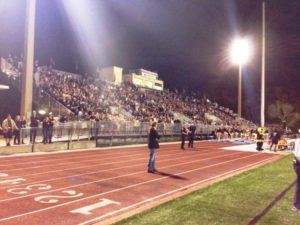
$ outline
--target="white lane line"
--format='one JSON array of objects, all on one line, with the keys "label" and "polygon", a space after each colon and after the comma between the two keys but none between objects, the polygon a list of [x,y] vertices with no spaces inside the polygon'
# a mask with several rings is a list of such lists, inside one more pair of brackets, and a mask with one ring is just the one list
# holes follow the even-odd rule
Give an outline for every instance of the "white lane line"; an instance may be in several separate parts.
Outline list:
[{"label": "white lane line", "polygon": [[[170,177],[162,177],[158,178],[142,182],[132,185],[130,185],[120,188],[94,195],[79,199],[60,204],[57,204],[57,205],[44,208],[25,213],[19,214],[12,216],[0,219],[0,222],[28,215],[34,214],[40,212],[46,211],[52,209],[57,208],[74,203],[93,198],[101,196],[107,194],[116,192],[145,184],[151,183],[152,182],[161,180],[169,178]],[[257,154],[253,154],[249,156],[243,157],[236,159],[223,162],[215,164],[210,165],[205,167],[195,169],[183,172],[174,174],[175,175],[180,175],[192,172],[199,170],[201,170],[212,167],[220,165],[247,158],[255,156],[259,154],[258,152]]]},{"label": "white lane line", "polygon": [[[89,182],[81,184],[70,186],[65,187],[57,189],[52,189],[48,191],[31,194],[17,197],[5,199],[0,200],[0,202],[4,202],[13,200],[27,197],[31,196],[38,195],[54,191],[58,191],[70,188],[82,186],[89,184],[96,183],[100,181],[104,181],[111,180],[118,178],[125,177],[145,172],[145,169],[129,174],[116,176],[103,179],[96,180]],[[175,164],[172,165],[167,167],[161,167],[163,168],[167,168],[175,166],[187,164],[209,160],[217,158],[221,158],[224,157],[238,154],[239,153],[235,153],[231,154],[224,154],[220,156],[220,155],[216,157],[212,157],[204,159],[197,160]],[[127,168],[140,166],[143,165],[145,166],[145,163],[141,163],[136,165],[124,166],[123,168]],[[171,159],[159,161],[161,162],[165,162],[180,159],[178,158],[174,159]],[[116,170],[116,169],[109,169],[107,170],[95,172],[96,173],[107,171]],[[41,182],[45,183],[45,181],[37,181],[39,182],[34,182],[37,183],[41,183]],[[35,183],[33,183],[28,184],[24,184],[21,186],[29,185],[33,184]],[[14,188],[10,186],[5,188],[5,189],[9,188],[10,189]],[[186,156],[184,156],[180,158],[185,158],[187,157]],[[193,157],[191,156],[186,158],[191,158]],[[117,169],[121,169],[122,168],[117,168]],[[73,177],[75,176],[70,176]],[[20,186],[22,185],[17,185]]]},{"label": "white lane line", "polygon": [[[101,159],[101,155],[99,155],[99,159],[96,160],[107,160],[120,158],[125,157],[131,157],[131,156],[144,154],[146,153],[140,152],[142,153],[132,154],[126,154],[125,152],[125,156],[119,156],[118,154],[114,154],[114,157],[102,158]],[[5,172],[18,171],[18,170],[31,169],[31,168],[34,169],[47,167],[50,165],[43,165],[39,166],[36,166],[26,167],[14,169],[2,169],[1,171]],[[95,161],[95,159],[91,159],[89,160],[79,161],[71,162],[65,163],[67,162],[56,163],[58,164],[54,163],[50,164],[51,167],[61,165],[67,165],[80,163],[87,162]],[[176,150],[164,150],[163,152],[169,151],[168,152],[178,151],[178,149]],[[88,157],[84,157],[87,158],[95,158],[95,156],[90,156]],[[148,149],[144,149],[146,150],[139,150],[142,151],[148,151]],[[220,151],[222,151],[221,149]],[[81,159],[80,157],[79,159]]]},{"label": "white lane line", "polygon": [[[134,161],[137,159],[130,160],[126,160],[115,162],[104,163],[101,162],[105,159],[96,159],[92,160],[89,160],[89,162],[95,162],[95,165],[81,166],[77,166],[76,169],[87,168],[95,167],[99,166],[99,165],[99,163],[102,163],[101,165],[105,165],[116,164],[126,162]],[[49,170],[47,172],[35,173],[31,173],[27,175],[21,175],[9,176],[10,178],[27,177],[38,175],[47,174],[57,172],[68,171],[72,170],[71,171],[75,168],[72,167],[71,169]],[[170,150],[168,151],[164,151],[161,153],[160,153],[158,157],[168,155],[173,152],[178,152],[178,150]],[[139,155],[144,155],[148,153],[140,153],[138,154],[131,155],[129,156],[123,156],[118,158],[127,158]],[[195,153],[199,154],[204,152],[211,151],[215,151],[213,150],[206,150],[199,152],[195,151]],[[223,152],[222,150],[216,150],[218,153],[218,151]],[[77,162],[79,163],[74,163],[76,164],[80,164],[81,162]],[[183,154],[183,152],[182,152],[178,154]],[[106,159],[105,160],[106,161],[110,161]],[[3,188],[1,187],[0,187],[1,190]],[[54,165],[50,166],[53,167],[53,166]],[[87,162],[85,161],[84,161],[83,162]],[[0,179],[1,180],[2,176]],[[114,158],[116,158],[115,156]],[[166,154],[163,154],[164,153]]]},{"label": "white lane line", "polygon": [[[24,176],[24,177],[36,175],[51,173],[56,172],[72,170],[73,169],[61,169],[59,170],[48,170],[47,172],[35,173],[31,173],[27,175],[21,175],[9,176],[12,177],[17,177]],[[99,158],[101,159],[97,159],[85,161],[74,162],[74,164],[79,164],[83,162],[93,162],[97,163],[99,160],[101,164],[102,160],[109,161],[108,159],[103,159]],[[191,151],[198,154],[201,153],[208,151],[214,151],[223,152],[223,150],[218,149],[216,150],[209,150],[195,151]],[[147,154],[149,153],[136,153],[138,154],[133,154],[129,156],[121,156],[118,158],[126,158],[139,155]],[[177,152],[178,150],[165,150],[160,153],[158,157],[164,153],[166,153]],[[78,168],[84,168],[98,166],[98,163],[97,165],[89,166],[91,165],[87,166],[75,167]],[[105,163],[100,165],[107,165],[115,163],[117,163],[118,162],[114,162],[110,163]],[[123,162],[132,161],[130,160],[125,160],[127,161],[123,161]],[[24,168],[22,169],[15,169],[18,170],[23,170]],[[113,157],[114,159],[119,157]],[[36,167],[32,168],[35,169],[36,169]],[[30,168],[25,168],[28,169],[32,169]],[[53,165],[50,166],[53,167]],[[65,165],[67,164],[62,164]],[[112,159],[111,157],[110,159]],[[56,166],[55,164],[54,166]],[[1,186],[0,188],[1,190]],[[6,171],[7,173],[7,170]]]},{"label": "white lane line", "polygon": [[[75,158],[79,158],[83,156],[88,155],[95,154],[95,155],[108,153],[107,155],[114,153],[122,151],[129,148],[131,149],[130,152],[134,151],[138,151],[144,148],[145,146],[147,149],[147,145],[127,146],[119,146],[108,148],[89,149],[83,150],[78,150],[78,153],[76,152],[77,150],[69,150],[65,152],[51,152],[41,153],[44,154],[40,157],[35,157],[20,159],[6,160],[1,160],[6,158],[0,158],[0,162],[4,163],[8,162],[12,162],[21,161],[25,163],[24,160],[29,160],[29,159],[33,160],[44,159],[49,155],[58,155],[58,156],[58,157],[54,157],[47,160],[46,161],[52,160],[61,159],[61,155],[59,158],[59,156],[63,153],[71,159]],[[210,147],[211,147],[215,146],[219,148],[219,147],[214,144],[206,143],[203,145],[199,146],[199,148]],[[164,149],[169,149],[175,146],[174,144],[164,143],[160,144],[167,147],[163,148]],[[17,156],[13,155],[11,156],[5,156],[3,157],[8,157],[12,158]],[[38,152],[35,153],[33,153],[33,156],[37,154],[42,154]],[[84,153],[86,154],[79,155],[79,153]],[[16,163],[11,164],[16,166]],[[196,150],[198,147],[196,145]],[[176,148],[180,145],[176,146]],[[24,154],[28,154],[30,153],[26,153]]]},{"label": "white lane line", "polygon": [[[72,175],[63,177],[59,177],[54,179],[46,180],[41,180],[30,183],[24,183],[16,185],[7,186],[3,187],[0,187],[0,191],[2,189],[6,189],[8,186],[9,188],[27,185],[32,184],[49,181],[58,180],[63,178],[74,177],[75,177],[83,175],[93,174],[95,172],[89,172],[91,173],[87,173]],[[104,165],[117,164],[132,162],[141,160],[148,159],[148,157],[144,157],[140,158],[118,162],[106,163],[100,165],[86,166],[84,168],[89,167],[89,168],[96,167]],[[193,155],[189,156],[185,155],[183,156],[175,159],[186,158],[193,158],[198,155]],[[206,150],[210,152],[201,153],[203,154],[200,155],[202,158],[203,155],[219,153],[217,152],[213,152],[209,150]],[[83,167],[77,167],[75,168],[74,168],[63,170],[64,171],[71,171],[76,170]],[[112,170],[110,169],[106,170],[98,170],[98,172],[102,172]],[[172,156],[177,155],[182,155],[182,151],[181,153],[173,154],[172,155]],[[115,168],[111,168],[114,169],[118,169],[123,168],[125,167],[119,167]],[[164,154],[166,155],[160,155],[160,157],[163,156],[169,156],[169,154]],[[38,175],[50,173],[48,172],[46,172],[45,173],[41,173]],[[159,162],[161,162],[166,161],[160,159]],[[26,175],[28,176],[19,176],[22,177],[27,177],[31,175]],[[174,159],[172,158],[172,160],[176,160]]]},{"label": "white lane line", "polygon": [[118,210],[115,210],[111,212],[95,218],[84,222],[77,225],[86,225],[90,223],[98,221],[107,217],[117,214],[121,212],[126,211],[132,208],[135,208],[146,203],[150,202],[155,200],[172,194],[180,191],[185,190],[194,186],[196,186],[209,181],[235,172],[241,170],[260,164],[266,162],[270,161],[270,157],[269,159],[263,160],[255,163],[249,164],[246,166],[229,171],[197,182],[168,192],[162,194],[142,201],[122,208]]},{"label": "white lane line", "polygon": [[[105,156],[113,156],[119,154],[131,154],[131,153],[143,150],[143,148],[134,148],[133,150],[125,152],[121,151],[115,152],[117,151],[109,152],[99,151],[95,153],[93,151],[92,155],[91,153],[87,153],[83,155],[67,157],[51,158],[53,159],[43,160],[38,160],[37,163],[52,162],[58,161],[67,160],[79,159],[88,158],[92,156],[100,156],[98,155]],[[4,165],[0,165],[0,168],[6,166],[6,167],[18,165],[27,164],[34,164],[36,160],[35,159],[31,161],[28,162],[28,158],[27,161],[18,163]],[[171,148],[169,145],[168,148],[164,148],[170,150]],[[5,163],[7,162],[3,162],[1,163]],[[44,159],[46,158],[44,157],[43,157]]]},{"label": "white lane line", "polygon": [[[134,151],[131,152],[111,152],[113,153],[105,152],[97,152],[97,154],[85,154],[80,156],[68,157],[64,157],[54,158],[46,160],[39,160],[33,159],[30,161],[16,163],[10,164],[6,164],[0,165],[0,170],[1,168],[2,167],[6,167],[23,165],[30,164],[28,165],[35,164],[49,162],[55,162],[59,161],[68,160],[80,159],[89,158],[93,156],[95,157],[100,155],[103,156],[113,156],[119,154],[129,154],[133,152]],[[133,150],[135,151],[139,151],[137,150]],[[104,154],[107,153],[109,154]],[[142,149],[138,149],[140,150]],[[6,163],[5,161],[4,163]]]}]

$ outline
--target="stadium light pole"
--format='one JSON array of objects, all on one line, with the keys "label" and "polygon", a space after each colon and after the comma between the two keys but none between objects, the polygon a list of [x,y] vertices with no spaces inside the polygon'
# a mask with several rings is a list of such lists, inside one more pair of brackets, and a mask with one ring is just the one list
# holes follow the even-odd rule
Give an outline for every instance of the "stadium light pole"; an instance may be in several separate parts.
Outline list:
[{"label": "stadium light pole", "polygon": [[231,59],[233,63],[238,65],[239,69],[238,84],[238,108],[237,112],[239,117],[243,116],[242,115],[242,68],[244,64],[248,61],[252,53],[251,45],[249,41],[250,40],[248,40],[244,38],[237,38],[233,40],[230,51],[231,57]]},{"label": "stadium light pole", "polygon": [[28,116],[28,115],[32,110],[33,75],[34,55],[34,47],[35,25],[35,18],[36,4],[36,0],[27,0],[26,4],[27,4],[25,23],[25,30],[24,53],[24,70],[22,76],[22,83],[21,102],[20,113],[23,115]]},{"label": "stadium light pole", "polygon": [[265,35],[265,1],[263,0],[262,3],[262,58],[261,77],[261,102],[260,123],[261,127],[264,127],[265,125],[265,38],[266,40]]}]

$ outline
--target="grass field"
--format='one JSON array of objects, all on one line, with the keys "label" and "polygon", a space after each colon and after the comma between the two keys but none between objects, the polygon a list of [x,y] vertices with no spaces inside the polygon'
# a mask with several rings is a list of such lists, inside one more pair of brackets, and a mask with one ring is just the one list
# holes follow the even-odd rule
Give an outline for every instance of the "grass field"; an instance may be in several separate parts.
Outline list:
[{"label": "grass field", "polygon": [[[257,215],[263,211],[276,197],[294,182],[295,176],[292,166],[292,156],[288,156],[277,161],[253,170],[251,170],[225,180],[171,201],[129,218],[116,223],[116,225],[203,225],[226,224],[230,225],[247,224]],[[260,219],[257,224],[272,225],[270,224],[291,225],[300,225],[300,213],[295,213],[291,211],[294,190],[294,186],[283,196],[267,214]]]}]

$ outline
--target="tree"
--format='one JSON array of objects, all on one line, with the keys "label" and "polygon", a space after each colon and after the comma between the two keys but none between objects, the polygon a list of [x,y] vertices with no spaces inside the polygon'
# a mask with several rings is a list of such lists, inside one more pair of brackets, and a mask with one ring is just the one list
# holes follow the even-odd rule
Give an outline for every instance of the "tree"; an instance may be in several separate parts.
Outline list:
[{"label": "tree", "polygon": [[291,104],[283,102],[284,101],[277,100],[276,102],[268,106],[268,114],[270,118],[275,120],[279,120],[283,127],[284,128],[287,126],[291,128],[297,128],[298,124],[299,126],[300,118],[300,113],[296,112],[294,107]]}]

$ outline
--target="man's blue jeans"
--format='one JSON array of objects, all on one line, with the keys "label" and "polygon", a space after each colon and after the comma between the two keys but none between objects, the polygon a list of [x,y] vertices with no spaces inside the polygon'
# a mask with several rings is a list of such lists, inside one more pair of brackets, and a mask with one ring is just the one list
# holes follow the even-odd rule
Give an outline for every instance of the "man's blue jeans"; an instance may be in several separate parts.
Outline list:
[{"label": "man's blue jeans", "polygon": [[150,171],[154,172],[156,170],[155,166],[156,156],[156,150],[158,149],[149,149],[150,152],[148,166],[148,171]]},{"label": "man's blue jeans", "polygon": [[296,188],[294,198],[294,207],[295,207],[300,210],[300,162],[294,161],[294,169],[297,177],[296,182]]}]

